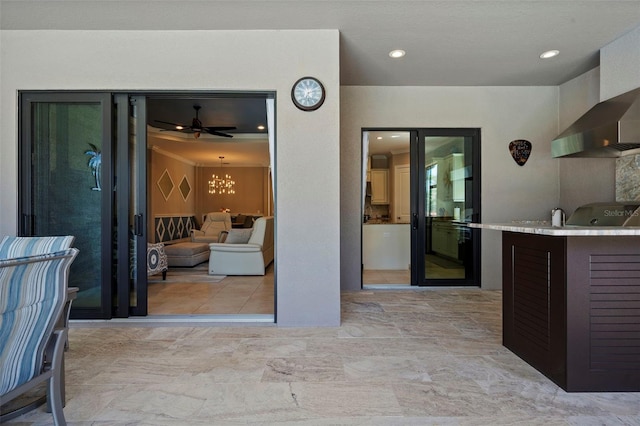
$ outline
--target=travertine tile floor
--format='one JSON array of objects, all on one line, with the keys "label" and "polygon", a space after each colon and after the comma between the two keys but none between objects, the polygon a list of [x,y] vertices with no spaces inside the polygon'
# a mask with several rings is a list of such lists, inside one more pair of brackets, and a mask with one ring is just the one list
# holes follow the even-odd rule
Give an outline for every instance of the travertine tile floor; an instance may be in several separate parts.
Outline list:
[{"label": "travertine tile floor", "polygon": [[274,268],[273,263],[268,266],[264,276],[227,276],[219,282],[210,282],[207,273],[208,264],[204,263],[195,268],[206,277],[201,281],[192,278],[190,268],[170,268],[166,281],[162,280],[159,274],[150,280],[148,288],[148,315],[187,315],[274,314]]},{"label": "travertine tile floor", "polygon": [[[425,276],[430,279],[448,279],[465,278],[465,273],[464,265],[432,255],[425,255]],[[362,276],[363,285],[411,285],[411,272],[409,269],[399,270],[384,270],[364,269]]]},{"label": "travertine tile floor", "polygon": [[[70,425],[238,425],[242,424],[333,425],[640,425],[640,393],[566,393],[501,345],[501,292],[472,289],[446,289],[438,290],[366,291],[342,295],[342,326],[333,328],[282,328],[275,326],[222,326],[71,328],[67,363],[67,404],[64,412]],[[10,425],[50,424],[51,416],[40,409],[13,420]]]}]

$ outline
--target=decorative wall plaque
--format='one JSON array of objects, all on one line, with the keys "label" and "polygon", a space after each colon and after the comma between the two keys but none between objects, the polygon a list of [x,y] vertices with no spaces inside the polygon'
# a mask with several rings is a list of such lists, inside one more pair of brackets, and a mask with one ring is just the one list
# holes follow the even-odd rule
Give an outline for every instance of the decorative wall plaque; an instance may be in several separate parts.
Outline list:
[{"label": "decorative wall plaque", "polygon": [[188,180],[186,175],[184,175],[179,185],[179,189],[185,203],[191,191],[191,187]]},{"label": "decorative wall plaque", "polygon": [[166,168],[157,183],[160,190],[165,199],[167,201],[169,197],[175,186],[173,182],[167,169]]},{"label": "decorative wall plaque", "polygon": [[519,166],[523,166],[527,161],[531,153],[532,145],[530,141],[524,140],[514,140],[509,143],[509,150],[512,156],[515,161]]}]

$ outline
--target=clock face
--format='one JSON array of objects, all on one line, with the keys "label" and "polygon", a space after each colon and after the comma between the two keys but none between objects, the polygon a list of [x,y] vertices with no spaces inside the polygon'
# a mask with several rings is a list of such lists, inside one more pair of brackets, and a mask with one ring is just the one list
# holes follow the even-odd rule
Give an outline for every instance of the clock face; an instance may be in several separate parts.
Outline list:
[{"label": "clock face", "polygon": [[295,105],[300,109],[306,111],[311,111],[319,108],[323,104],[325,97],[325,93],[323,85],[316,79],[312,77],[303,77],[295,83],[292,89],[292,99]]}]

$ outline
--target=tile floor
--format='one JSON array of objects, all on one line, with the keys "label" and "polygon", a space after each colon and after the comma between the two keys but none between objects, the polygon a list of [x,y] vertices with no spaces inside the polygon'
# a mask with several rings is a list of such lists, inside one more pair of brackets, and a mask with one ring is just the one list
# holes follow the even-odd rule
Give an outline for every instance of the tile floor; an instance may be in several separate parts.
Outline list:
[{"label": "tile floor", "polygon": [[[465,274],[464,266],[455,262],[432,255],[425,255],[425,261],[426,277],[430,279],[439,279],[443,278],[447,279],[464,278]],[[411,273],[409,269],[403,270],[384,270],[364,269],[362,277],[363,285],[410,285],[411,281]]]},{"label": "tile floor", "polygon": [[[148,287],[148,315],[199,315],[222,314],[274,314],[274,282],[273,263],[267,267],[265,276],[228,276],[217,282],[209,281],[206,262],[201,272],[202,280],[193,277],[195,271],[191,268],[174,268],[169,270],[166,281],[161,280],[160,274],[151,278]],[[180,281],[183,276],[185,281]]]},{"label": "tile floor", "polygon": [[410,285],[411,281],[410,272],[409,270],[363,270],[362,281],[364,286],[365,285],[383,284],[388,285]]},{"label": "tile floor", "polygon": [[[207,264],[203,263],[194,268],[171,268],[165,281],[158,275],[150,277],[148,289],[148,315],[189,315],[274,314],[274,275],[273,262],[267,269],[265,276],[229,276],[217,282],[210,282],[207,271]],[[410,270],[364,270],[363,275],[363,285],[410,285]],[[428,278],[458,278],[460,268],[444,267],[431,261],[427,258]],[[198,275],[205,278],[198,280]],[[180,277],[185,277],[183,282]]]},{"label": "tile floor", "polygon": [[[64,412],[70,425],[381,425],[609,425],[640,425],[640,393],[566,393],[501,345],[501,292],[474,289],[438,290],[366,291],[342,294],[342,326],[333,328],[280,328],[276,326],[218,326],[80,328],[72,324],[67,362],[67,404]],[[9,425],[49,425],[52,417],[39,409],[11,421]]]}]

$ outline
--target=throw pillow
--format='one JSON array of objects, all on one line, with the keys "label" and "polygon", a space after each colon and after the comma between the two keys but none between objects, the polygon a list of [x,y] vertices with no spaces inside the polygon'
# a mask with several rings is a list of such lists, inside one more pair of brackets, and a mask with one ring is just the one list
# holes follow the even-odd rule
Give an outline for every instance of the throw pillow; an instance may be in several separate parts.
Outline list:
[{"label": "throw pillow", "polygon": [[229,229],[227,237],[224,244],[247,244],[251,236],[253,229],[251,228],[243,228],[241,229]]}]

